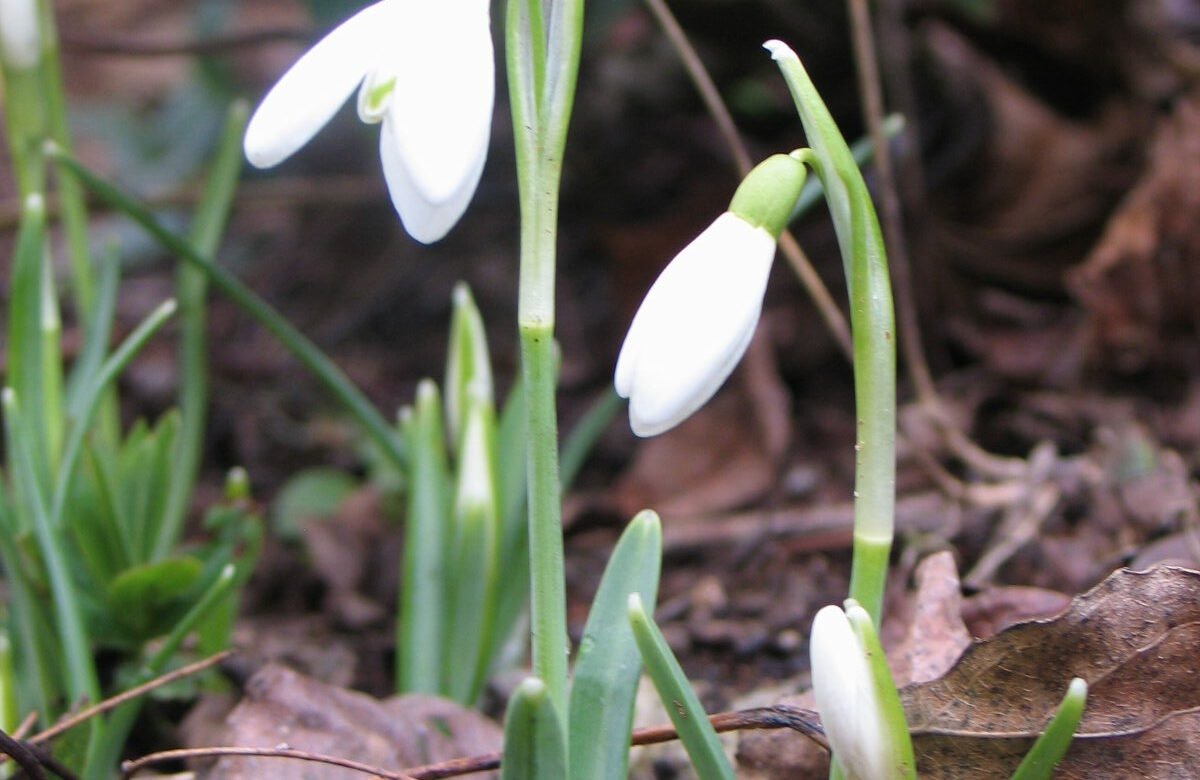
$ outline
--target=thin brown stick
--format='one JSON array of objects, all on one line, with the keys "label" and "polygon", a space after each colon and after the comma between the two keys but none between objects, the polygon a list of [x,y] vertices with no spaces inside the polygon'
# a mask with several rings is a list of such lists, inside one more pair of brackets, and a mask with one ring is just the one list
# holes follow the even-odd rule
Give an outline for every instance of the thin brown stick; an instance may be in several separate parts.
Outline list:
[{"label": "thin brown stick", "polygon": [[917,397],[927,403],[936,404],[937,393],[921,342],[903,219],[888,142],[883,129],[884,112],[882,91],[871,20],[867,0],[848,0],[851,21],[853,45],[863,103],[864,116],[874,150],[874,166],[878,177],[884,227],[884,235],[895,293],[895,305],[898,322],[900,343]]},{"label": "thin brown stick", "polygon": [[27,740],[30,744],[39,744],[47,741],[95,716],[99,715],[164,685],[207,669],[231,656],[234,652],[227,650],[159,676],[143,684],[136,686],[62,720]]},{"label": "thin brown stick", "polygon": [[[676,50],[685,68],[725,141],[739,175],[743,177],[750,172],[752,165],[751,157],[724,102],[701,60],[664,0],[646,0],[647,5]],[[800,246],[788,231],[784,231],[779,240],[779,248],[813,301],[836,343],[848,359],[852,359],[853,353],[851,334],[846,319]]]},{"label": "thin brown stick", "polygon": [[[780,705],[720,713],[709,716],[709,721],[718,733],[745,730],[766,730],[786,728],[799,732],[826,749],[828,745],[818,721],[817,713],[788,705]],[[502,754],[494,753],[418,767],[413,767],[405,770],[413,780],[438,780],[470,773],[495,770],[500,767]],[[655,726],[635,730],[631,738],[632,747],[659,744],[677,739],[678,735],[674,728],[669,726]]]},{"label": "thin brown stick", "polygon": [[233,756],[282,758],[331,765],[388,780],[413,780],[411,775],[400,772],[393,772],[353,760],[284,747],[266,748],[238,747],[210,747],[170,750],[149,754],[137,759],[123,762],[121,766],[122,775],[127,778],[152,765],[179,760]]},{"label": "thin brown stick", "polygon": [[[338,766],[389,780],[436,780],[499,769],[502,758],[502,753],[489,753],[410,768],[397,772],[338,757],[287,748],[211,747],[169,750],[150,754],[122,763],[122,775],[127,778],[148,767],[170,761],[219,757],[262,757],[301,760]],[[829,749],[815,712],[787,705],[772,706],[715,714],[708,718],[717,732],[789,728],[804,735],[826,749]],[[678,735],[671,726],[658,726],[635,730],[630,741],[633,746],[657,744],[677,739]]]},{"label": "thin brown stick", "polygon": [[45,780],[45,775],[42,769],[41,762],[26,743],[9,735],[0,729],[0,752],[10,757],[32,780]]}]

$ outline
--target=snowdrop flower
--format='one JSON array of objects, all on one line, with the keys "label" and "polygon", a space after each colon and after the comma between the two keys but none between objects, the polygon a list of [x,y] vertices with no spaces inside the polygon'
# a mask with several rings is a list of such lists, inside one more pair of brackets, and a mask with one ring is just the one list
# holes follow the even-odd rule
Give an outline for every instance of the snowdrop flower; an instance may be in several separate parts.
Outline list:
[{"label": "snowdrop flower", "polygon": [[380,156],[390,196],[406,230],[417,240],[429,244],[442,238],[465,212],[481,176],[489,142],[494,96],[494,61],[488,0],[383,0],[367,7],[340,25],[303,55],[267,94],[249,122],[244,141],[245,156],[256,167],[267,168],[284,161],[326,124],[358,86],[358,114],[364,123],[381,123]]},{"label": "snowdrop flower", "polygon": [[0,47],[6,64],[23,69],[30,68],[36,64],[40,56],[41,38],[39,28],[37,4],[35,0],[0,0]]},{"label": "snowdrop flower", "polygon": [[855,604],[847,608],[851,615],[838,606],[825,606],[815,616],[810,639],[810,659],[813,693],[831,751],[847,780],[891,780],[901,776],[892,765],[893,750],[867,652],[851,624],[851,617],[871,623],[871,619],[862,607]]},{"label": "snowdrop flower", "polygon": [[728,377],[748,347],[756,327],[778,240],[804,183],[805,171],[802,162],[788,155],[774,155],[758,165],[740,185],[728,209],[671,261],[652,286],[633,319],[617,361],[614,385],[618,394],[629,399],[630,428],[639,436],[652,436],[676,426],[707,402]]}]

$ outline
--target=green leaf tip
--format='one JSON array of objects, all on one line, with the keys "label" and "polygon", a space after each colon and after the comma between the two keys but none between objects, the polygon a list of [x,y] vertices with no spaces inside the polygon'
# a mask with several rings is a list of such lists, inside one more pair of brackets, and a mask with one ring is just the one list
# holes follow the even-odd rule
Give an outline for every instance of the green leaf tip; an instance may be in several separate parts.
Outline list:
[{"label": "green leaf tip", "polygon": [[1065,695],[1057,711],[1013,774],[1010,780],[1050,780],[1057,765],[1067,752],[1080,722],[1086,702],[1088,685],[1082,678],[1076,677],[1069,684]]}]

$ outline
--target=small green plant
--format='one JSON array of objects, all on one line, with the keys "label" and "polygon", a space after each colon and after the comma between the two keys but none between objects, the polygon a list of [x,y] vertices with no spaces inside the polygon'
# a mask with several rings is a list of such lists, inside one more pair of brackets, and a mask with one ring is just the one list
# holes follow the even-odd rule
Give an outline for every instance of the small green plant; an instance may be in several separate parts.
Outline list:
[{"label": "small green plant", "polygon": [[[68,372],[64,368],[58,279],[53,265],[46,203],[48,178],[44,144],[69,148],[52,13],[48,2],[4,3],[0,59],[6,94],[6,128],[23,205],[12,263],[5,333],[7,357],[0,400],[4,431],[4,458],[0,474],[0,560],[8,590],[1,628],[9,648],[1,666],[5,726],[15,714],[36,713],[46,726],[77,705],[97,703],[115,690],[103,684],[95,652],[102,649],[115,652],[116,668],[103,676],[122,686],[144,682],[178,661],[183,640],[195,634],[200,650],[213,651],[227,646],[237,590],[248,574],[257,544],[258,526],[247,499],[244,476],[231,478],[227,505],[210,510],[208,542],[184,549],[180,536],[196,473],[206,399],[202,334],[204,288],[195,277],[180,277],[176,297],[159,306],[113,350],[110,346],[119,284],[119,257],[112,250],[94,264],[88,246],[86,209],[78,183],[71,175],[58,176],[57,201],[71,269],[67,285],[83,336],[82,347]],[[183,335],[181,406],[153,423],[138,421],[122,434],[114,381],[138,352],[179,311]],[[64,742],[59,756],[89,779],[110,776],[142,702],[134,700],[77,728]],[[245,113],[234,110],[194,220],[191,241],[212,252],[223,230],[239,168],[238,144]]]},{"label": "small green plant", "polygon": [[519,419],[521,385],[514,387],[498,421],[495,408],[491,366],[482,318],[467,287],[461,284],[454,291],[444,401],[432,379],[420,382],[414,405],[401,411],[401,431],[410,457],[405,476],[407,494],[406,539],[398,613],[396,682],[399,690],[438,693],[468,703],[475,701],[490,672],[494,671],[508,642],[520,640],[512,635],[521,618],[527,590],[527,548],[523,514],[525,504],[524,431]]}]

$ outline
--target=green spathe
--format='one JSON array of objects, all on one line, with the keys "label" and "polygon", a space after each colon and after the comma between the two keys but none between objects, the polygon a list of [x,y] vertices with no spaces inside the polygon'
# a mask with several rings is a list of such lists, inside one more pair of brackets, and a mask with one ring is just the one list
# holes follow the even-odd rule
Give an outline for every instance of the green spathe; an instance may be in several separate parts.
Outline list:
[{"label": "green spathe", "polygon": [[776,154],[759,163],[745,178],[739,186],[730,203],[729,211],[756,227],[763,227],[774,239],[778,238],[787,225],[805,182],[806,168],[800,160],[788,155]]}]

